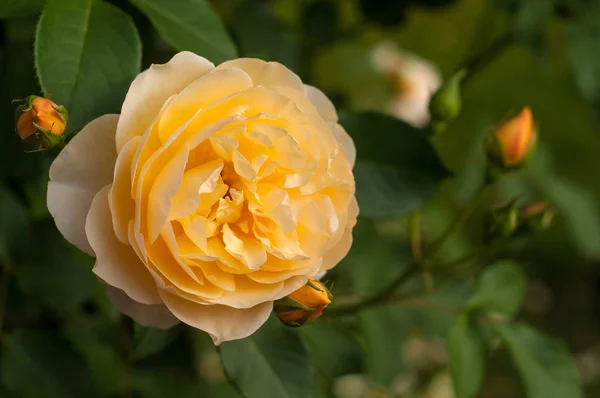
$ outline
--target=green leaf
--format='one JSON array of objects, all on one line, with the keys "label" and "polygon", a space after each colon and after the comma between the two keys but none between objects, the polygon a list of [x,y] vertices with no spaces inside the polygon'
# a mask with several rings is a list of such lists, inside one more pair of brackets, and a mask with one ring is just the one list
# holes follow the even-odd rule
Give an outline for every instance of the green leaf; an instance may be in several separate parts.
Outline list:
[{"label": "green leaf", "polygon": [[46,0],[2,0],[0,3],[0,19],[18,18],[27,16],[41,12],[43,6]]},{"label": "green leaf", "polygon": [[522,304],[526,286],[526,278],[519,264],[509,260],[497,262],[485,270],[478,281],[475,293],[466,306],[470,309],[481,309],[487,311],[496,312],[509,317],[514,316],[519,310]]},{"label": "green leaf", "polygon": [[134,327],[133,350],[130,358],[135,361],[151,356],[158,353],[168,346],[175,338],[180,331],[180,327],[173,327],[165,330],[149,327],[145,327],[135,323]]},{"label": "green leaf", "polygon": [[319,321],[299,328],[300,333],[304,342],[305,342],[312,361],[319,374],[327,376],[331,382],[336,377],[348,374],[361,373],[361,348],[358,342],[345,328],[335,327],[331,322]]},{"label": "green leaf", "polygon": [[[299,45],[297,37],[289,26],[284,23],[274,11],[272,7],[255,1],[250,0],[243,2],[235,9],[231,29],[239,46],[240,54],[245,57],[254,57],[269,61],[276,61],[297,72],[299,57]],[[272,32],[277,32],[276,36]]]},{"label": "green leaf", "polygon": [[525,42],[536,49],[541,49],[544,29],[552,16],[555,8],[556,0],[529,0],[527,1],[521,1],[517,10],[515,17],[515,27],[518,37]]},{"label": "green leaf", "polygon": [[115,6],[96,0],[50,0],[45,8],[38,25],[35,46],[35,62],[40,83],[45,94],[50,95],[56,103],[64,105],[69,111],[69,131],[77,130],[96,117],[108,113],[118,113],[131,81],[139,73],[141,65],[141,43],[135,27],[130,17]]},{"label": "green leaf", "polygon": [[461,314],[456,320],[449,330],[447,343],[449,359],[449,366],[452,377],[456,398],[475,398],[483,380],[485,364],[485,347],[483,342],[477,331],[471,324],[467,314]]},{"label": "green leaf", "polygon": [[51,331],[45,331],[44,333],[24,332],[19,331],[2,337],[0,352],[0,383],[21,398],[37,398],[41,394],[47,398],[62,398],[95,397],[99,396],[98,387],[91,378],[89,370],[81,357],[69,347],[67,343]]},{"label": "green leaf", "polygon": [[102,390],[111,393],[117,393],[122,392],[127,385],[127,370],[124,361],[119,357],[116,345],[112,344],[101,336],[101,332],[105,332],[105,329],[110,328],[115,329],[117,325],[108,322],[106,318],[94,318],[82,316],[70,317],[64,326],[63,333],[66,338],[85,359],[93,372],[93,376],[98,384],[102,387]]},{"label": "green leaf", "polygon": [[20,288],[31,297],[38,298],[46,305],[60,312],[73,310],[84,301],[92,296],[99,283],[91,271],[93,263],[91,258],[66,242],[57,232],[52,219],[33,224],[31,239],[26,242],[32,249],[17,258],[18,264],[14,270],[15,277]]},{"label": "green leaf", "polygon": [[23,242],[27,241],[29,229],[29,224],[27,210],[23,204],[6,188],[0,184],[0,261],[7,261],[12,257],[11,254],[16,248],[23,246]]},{"label": "green leaf", "polygon": [[354,172],[356,180],[356,196],[363,216],[382,217],[406,214],[420,207],[429,197],[440,182],[449,175],[425,133],[393,117],[372,112],[350,113],[342,115],[340,122],[352,137],[356,145],[358,157]]},{"label": "green leaf", "polygon": [[389,281],[394,279],[407,269],[411,262],[411,253],[408,245],[382,235],[376,226],[376,221],[369,219],[360,219],[353,231],[354,241],[349,253],[332,272],[336,273],[336,280],[348,278],[354,292],[361,295],[372,295],[378,293]]},{"label": "green leaf", "polygon": [[496,324],[495,331],[506,345],[524,383],[528,398],[582,398],[583,394],[575,367],[570,354],[564,345],[556,340],[543,334],[524,324]]},{"label": "green leaf", "polygon": [[219,63],[223,61],[237,57],[237,50],[228,35],[219,17],[211,7],[207,0],[181,0],[174,4],[172,0],[131,0],[132,3],[145,13],[164,38],[178,50],[188,50],[202,56],[215,63]]},{"label": "green leaf", "polygon": [[228,376],[247,398],[277,397],[302,398],[309,396],[313,388],[313,373],[306,348],[297,334],[279,323],[275,318],[272,318],[258,331],[248,338],[223,343],[219,348],[224,368]]}]

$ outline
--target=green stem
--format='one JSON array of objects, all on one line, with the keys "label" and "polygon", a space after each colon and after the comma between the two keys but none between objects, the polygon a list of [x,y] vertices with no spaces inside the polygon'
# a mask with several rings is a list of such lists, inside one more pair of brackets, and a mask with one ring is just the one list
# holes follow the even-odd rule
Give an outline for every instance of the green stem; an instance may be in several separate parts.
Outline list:
[{"label": "green stem", "polygon": [[408,226],[411,251],[415,263],[422,268],[424,280],[427,291],[431,292],[434,288],[433,279],[427,261],[423,258],[423,254],[422,250],[423,246],[421,228],[421,213],[418,209],[408,217]]},{"label": "green stem", "polygon": [[462,79],[462,84],[466,84],[477,72],[483,69],[515,42],[515,37],[511,32],[507,32],[494,41],[482,52],[476,54],[469,59],[462,63],[462,65],[458,70],[467,70],[467,75]]},{"label": "green stem", "polygon": [[415,263],[408,265],[408,268],[395,279],[385,288],[378,293],[357,303],[345,306],[335,307],[328,310],[326,314],[333,317],[341,316],[355,313],[361,310],[385,303],[401,285],[413,276],[418,271],[418,267]]}]

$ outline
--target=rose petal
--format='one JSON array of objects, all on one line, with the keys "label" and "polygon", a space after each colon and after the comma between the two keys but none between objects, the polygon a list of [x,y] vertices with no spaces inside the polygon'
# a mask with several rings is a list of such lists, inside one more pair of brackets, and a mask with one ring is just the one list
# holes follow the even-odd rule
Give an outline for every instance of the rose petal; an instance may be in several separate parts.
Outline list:
[{"label": "rose petal", "polygon": [[248,89],[252,87],[252,81],[248,74],[237,68],[232,68],[228,69],[217,69],[210,72],[193,82],[183,90],[179,94],[169,105],[165,110],[159,122],[159,135],[162,142],[166,142],[169,136],[182,124],[196,113],[200,109],[208,107],[218,101],[230,96]]},{"label": "rose petal", "polygon": [[358,215],[358,206],[355,198],[353,197],[349,206],[348,215],[348,222],[344,232],[339,241],[335,242],[333,246],[326,252],[323,258],[323,263],[320,270],[322,272],[331,269],[341,261],[348,253],[353,242],[352,230],[356,223],[356,219]]},{"label": "rose petal", "polygon": [[236,60],[227,61],[219,65],[216,69],[225,69],[233,67],[241,69],[247,73],[252,79],[254,86],[262,86],[266,87],[283,86],[292,88],[302,92],[303,90],[303,85],[299,77],[285,66],[277,62],[267,62],[259,59],[249,58],[234,59]]},{"label": "rose petal", "polygon": [[107,296],[119,311],[130,317],[142,326],[164,329],[169,328],[180,322],[169,310],[164,304],[147,305],[138,303],[130,298],[121,290],[107,285]]},{"label": "rose petal", "polygon": [[201,194],[208,194],[215,191],[224,164],[221,159],[216,159],[186,171],[183,176],[182,182],[174,196],[171,199],[170,213],[168,219],[172,220],[189,216],[196,210],[200,202]]},{"label": "rose petal", "polygon": [[268,318],[273,307],[273,303],[269,301],[247,309],[236,309],[231,307],[220,305],[204,305],[192,302],[165,291],[161,291],[160,294],[166,305],[175,316],[185,323],[191,326],[207,332],[211,337],[217,346],[223,342],[244,338],[255,332]]},{"label": "rose petal", "polygon": [[127,141],[135,136],[143,134],[165,102],[172,95],[178,93],[195,80],[204,75],[214,68],[214,64],[204,58],[190,52],[184,51],[175,55],[168,63],[161,65],[154,65],[136,77],[130,87],[122,107],[116,138],[117,151],[120,152]]},{"label": "rose petal", "polygon": [[119,154],[116,162],[114,174],[114,179],[109,196],[109,203],[116,235],[119,240],[125,244],[129,244],[129,222],[134,219],[135,211],[135,203],[131,194],[131,184],[132,186],[131,173],[132,163],[136,152],[143,137],[137,136],[127,142],[123,149]]},{"label": "rose petal", "polygon": [[356,149],[353,140],[342,126],[338,124],[334,124],[332,128],[333,133],[336,139],[344,153],[351,167],[353,167],[355,163],[356,159]]},{"label": "rose petal", "polygon": [[144,304],[159,304],[161,300],[157,293],[156,285],[152,277],[131,246],[125,245],[118,240],[114,232],[108,201],[108,196],[111,186],[107,185],[98,192],[92,202],[86,221],[85,230],[90,244],[96,254],[96,263],[92,271],[106,283],[122,290],[135,301]]},{"label": "rose petal", "polygon": [[335,108],[333,104],[329,99],[322,91],[315,87],[308,85],[304,85],[304,93],[317,109],[320,115],[325,121],[334,123],[338,121],[338,116]]},{"label": "rose petal", "polygon": [[103,187],[112,181],[115,162],[117,155],[115,149],[115,132],[120,115],[104,115],[92,121],[79,132],[60,153],[52,164],[49,171],[50,181],[48,185],[47,200],[48,208],[55,221],[58,229],[67,240],[89,255],[95,255],[85,234],[85,220],[95,194]]},{"label": "rose petal", "polygon": [[148,243],[154,242],[158,237],[162,228],[168,220],[171,206],[171,200],[178,190],[181,184],[188,159],[189,147],[185,144],[168,162],[155,178],[148,197],[148,205],[147,222],[148,228],[147,233]]}]

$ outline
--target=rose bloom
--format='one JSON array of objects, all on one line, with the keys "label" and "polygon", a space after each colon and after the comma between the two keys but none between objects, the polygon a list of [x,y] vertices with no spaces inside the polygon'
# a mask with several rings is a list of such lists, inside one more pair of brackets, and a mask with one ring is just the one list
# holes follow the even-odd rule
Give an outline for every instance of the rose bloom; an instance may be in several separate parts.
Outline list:
[{"label": "rose bloom", "polygon": [[430,119],[429,104],[432,96],[442,86],[442,78],[440,73],[433,64],[415,55],[399,50],[392,42],[380,42],[373,50],[371,56],[375,69],[386,76],[392,85],[393,95],[389,103],[387,111],[391,114],[418,128],[426,127]]},{"label": "rose bloom", "polygon": [[275,300],[285,297],[306,284],[309,277],[318,278],[348,254],[358,211],[352,169],[356,154],[352,140],[339,124],[335,108],[323,93],[314,87],[303,85],[299,77],[279,63],[240,58],[216,66],[196,54],[180,52],[165,65],[155,65],[138,76],[131,85],[119,115],[105,115],[89,123],[61,152],[50,168],[47,206],[63,236],[83,251],[97,258],[93,272],[108,285],[108,295],[116,307],[143,325],[167,328],[179,320],[209,333],[215,344],[252,335],[268,318]]}]

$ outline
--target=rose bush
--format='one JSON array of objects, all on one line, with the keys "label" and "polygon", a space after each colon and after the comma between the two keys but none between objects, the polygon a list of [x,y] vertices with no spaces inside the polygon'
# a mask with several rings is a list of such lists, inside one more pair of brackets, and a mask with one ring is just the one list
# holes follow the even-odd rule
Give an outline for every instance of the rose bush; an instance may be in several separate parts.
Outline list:
[{"label": "rose bush", "polygon": [[133,81],[119,115],[105,115],[89,123],[64,149],[51,166],[47,205],[64,237],[97,260],[93,272],[107,284],[109,296],[117,308],[142,324],[167,328],[179,320],[209,333],[216,344],[250,335],[267,320],[275,300],[285,297],[337,264],[348,252],[358,211],[352,168],[356,154],[352,140],[338,123],[335,107],[319,89],[304,85],[296,75],[281,64],[253,59],[238,59],[214,66],[210,61],[188,52],[179,53],[165,65],[154,65]]}]

